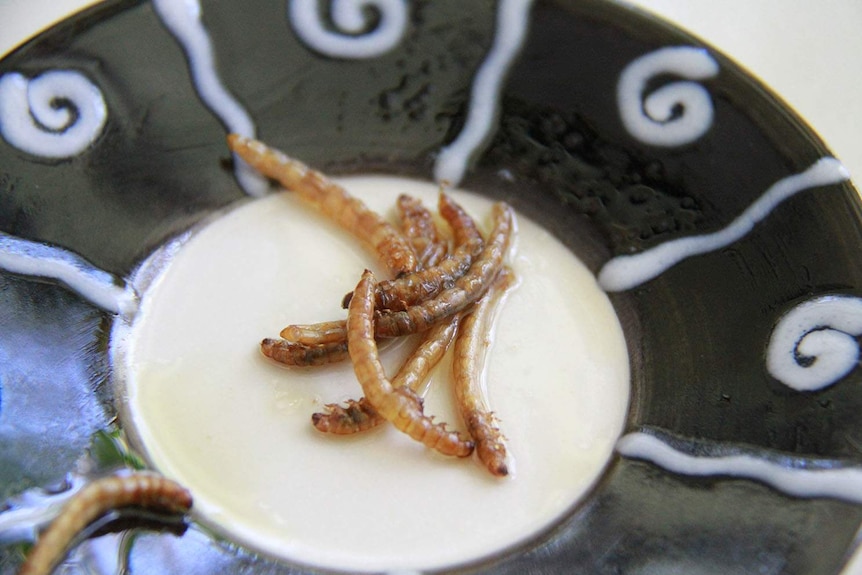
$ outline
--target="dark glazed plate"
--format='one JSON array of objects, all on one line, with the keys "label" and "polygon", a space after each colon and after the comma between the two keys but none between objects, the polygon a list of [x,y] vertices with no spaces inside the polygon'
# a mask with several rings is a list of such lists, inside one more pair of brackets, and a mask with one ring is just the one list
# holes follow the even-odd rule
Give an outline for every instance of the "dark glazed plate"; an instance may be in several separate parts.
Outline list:
[{"label": "dark glazed plate", "polygon": [[[225,130],[253,130],[262,139],[331,174],[380,172],[426,179],[461,176],[442,167],[441,152],[464,139],[471,125],[472,98],[485,82],[501,81],[493,129],[472,148],[460,186],[508,202],[550,230],[594,271],[613,301],[623,324],[631,356],[632,398],[625,434],[605,475],[587,499],[539,539],[458,571],[497,573],[839,573],[854,548],[862,516],[862,375],[857,365],[862,324],[862,211],[844,170],[812,132],[764,88],[713,49],[659,21],[602,0],[536,1],[524,21],[519,0],[381,2],[351,39],[357,42],[394,22],[395,34],[368,48],[316,46],[288,9],[317,5],[299,0],[242,3],[200,0],[200,23],[177,6],[197,7],[193,0],[158,13],[149,1],[106,1],[52,28],[0,61],[0,493],[0,570],[13,573],[24,549],[5,522],[28,501],[51,499],[51,493],[31,490],[60,485],[87,452],[103,453],[119,432],[108,355],[111,324],[131,308],[116,304],[132,271],[159,246],[215,212],[255,193],[254,184],[236,173],[224,141]],[[131,540],[127,558],[135,573],[296,573],[302,570],[203,539],[197,535],[147,534]],[[55,97],[54,111],[69,107],[68,127],[36,127],[38,99]],[[511,54],[494,43],[525,24],[525,42]],[[486,76],[481,66],[493,58],[513,61],[504,77]],[[336,35],[328,2],[319,2],[323,33]],[[214,67],[192,45],[204,41],[213,45]],[[100,552],[97,539],[77,565]],[[187,58],[203,71],[195,85]],[[404,8],[405,23],[389,20]]]}]

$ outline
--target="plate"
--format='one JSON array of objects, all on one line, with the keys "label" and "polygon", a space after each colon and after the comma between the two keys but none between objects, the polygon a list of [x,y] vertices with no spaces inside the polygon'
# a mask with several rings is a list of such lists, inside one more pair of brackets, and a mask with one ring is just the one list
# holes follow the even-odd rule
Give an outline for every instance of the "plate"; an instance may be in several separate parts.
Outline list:
[{"label": "plate", "polygon": [[[0,334],[0,494],[13,512],[33,489],[55,486],[73,471],[96,437],[113,446],[118,428],[110,355],[112,326],[134,312],[129,279],[147,257],[206,218],[261,191],[258,183],[237,172],[224,143],[225,131],[254,131],[260,138],[332,174],[385,173],[426,180],[447,179],[488,198],[503,199],[544,227],[583,261],[608,293],[624,328],[631,362],[631,404],[617,453],[589,495],[546,532],[458,569],[469,572],[686,572],[839,573],[855,545],[862,514],[862,432],[858,337],[861,333],[860,203],[843,167],[810,129],[774,95],[717,51],[669,25],[608,2],[382,2],[345,35],[311,3],[296,0],[245,7],[217,2],[183,3],[108,2],[63,21],[0,61],[0,210],[3,330]],[[182,537],[152,534],[135,538],[127,558],[140,571],[297,572],[300,568],[210,541],[195,529]],[[40,120],[36,106],[54,96],[74,110],[64,117],[63,105],[45,110],[58,118]],[[12,570],[22,547],[11,542],[0,550],[0,566]]]}]

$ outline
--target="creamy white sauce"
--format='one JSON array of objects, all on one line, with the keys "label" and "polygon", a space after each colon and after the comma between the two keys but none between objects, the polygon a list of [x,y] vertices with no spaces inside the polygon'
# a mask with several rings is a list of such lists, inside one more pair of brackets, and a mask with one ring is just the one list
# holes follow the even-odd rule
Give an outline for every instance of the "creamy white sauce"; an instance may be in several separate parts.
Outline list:
[{"label": "creamy white sauce", "polygon": [[[79,72],[71,70],[50,70],[30,79],[14,71],[0,76],[0,133],[10,144],[27,153],[48,158],[65,158],[75,156],[90,146],[101,133],[107,118],[107,108],[101,92],[89,79]],[[66,104],[56,106],[60,101]]]},{"label": "creamy white sauce", "polygon": [[504,78],[514,59],[520,50],[526,36],[529,23],[532,0],[502,0],[498,8],[496,33],[491,50],[475,76],[465,124],[458,136],[452,143],[442,149],[436,161],[434,172],[435,179],[439,182],[446,182],[451,185],[458,185],[466,172],[468,162],[482,144],[486,142],[496,124]]},{"label": "creamy white sauce", "polygon": [[[319,369],[288,369],[262,358],[257,346],[262,337],[274,337],[287,324],[342,318],[341,297],[354,287],[365,267],[375,268],[375,258],[359,249],[357,242],[284,193],[252,201],[206,226],[179,249],[172,263],[146,293],[131,331],[114,334],[118,369],[125,370],[123,420],[156,468],[193,490],[196,518],[233,539],[269,554],[304,564],[355,571],[407,571],[449,566],[491,554],[536,534],[572,507],[596,481],[611,456],[626,415],[629,392],[629,365],[623,334],[611,304],[588,269],[544,229],[521,217],[512,265],[522,281],[500,309],[487,367],[487,392],[508,441],[516,467],[510,478],[495,479],[473,459],[443,458],[388,426],[357,437],[328,437],[311,428],[310,416],[326,404],[361,395],[349,364]],[[378,211],[391,215],[398,192],[417,195],[436,211],[437,186],[398,178],[367,177],[344,180],[346,187]],[[463,430],[453,405],[448,377],[451,364],[447,359],[436,373],[425,411]],[[490,201],[456,191],[453,196],[485,226],[490,225]],[[389,373],[407,346],[395,342],[382,350]]]},{"label": "creamy white sauce", "polygon": [[824,497],[835,498],[862,504],[862,468],[813,469],[797,468],[773,462],[757,456],[744,454],[712,457],[690,455],[677,450],[657,437],[646,433],[638,432],[627,434],[618,441],[617,450],[623,456],[646,460],[673,472],[693,476],[712,476],[723,475],[758,480],[786,494],[805,498]]},{"label": "creamy white sauce", "polygon": [[[714,109],[709,92],[702,86],[690,80],[703,80],[716,76],[719,72],[719,65],[705,49],[688,46],[665,47],[640,57],[629,64],[623,71],[618,82],[617,101],[622,121],[629,133],[642,142],[653,145],[668,147],[685,145],[698,139],[709,130],[713,122]],[[686,79],[668,84],[645,96],[648,82],[660,74],[674,74]],[[682,106],[682,114],[678,117],[672,116],[676,106]]]},{"label": "creamy white sauce", "polygon": [[[346,34],[329,31],[324,25],[319,8],[320,0],[288,0],[288,15],[295,32],[309,47],[322,54],[336,58],[359,59],[375,57],[386,53],[398,44],[406,31],[408,10],[405,0],[332,0],[332,21],[339,30],[343,30]],[[380,15],[380,22],[375,29],[366,32],[367,18],[365,10],[372,6]]]},{"label": "creamy white sauce", "polygon": [[773,331],[767,349],[767,367],[770,374],[786,385],[798,391],[814,391],[832,385],[859,365],[859,345],[856,339],[862,332],[862,299],[850,296],[826,295],[801,303],[782,317]]},{"label": "creamy white sauce", "polygon": [[[202,101],[219,119],[228,131],[253,138],[255,134],[254,122],[246,111],[223,84],[217,70],[215,59],[209,35],[201,21],[201,8],[198,0],[153,0],[152,6],[164,25],[177,40],[186,53],[191,75],[196,89]],[[234,156],[236,178],[245,191],[251,196],[261,196],[268,190],[268,182],[240,159]]]},{"label": "creamy white sauce", "polygon": [[835,158],[825,157],[816,162],[804,172],[783,178],[774,184],[757,200],[727,226],[713,233],[686,237],[669,241],[634,255],[617,256],[608,261],[601,269],[598,278],[601,285],[606,291],[613,292],[631,289],[656,277],[671,267],[687,258],[721,249],[742,238],[783,201],[804,190],[843,182],[849,180],[849,174],[844,166]]},{"label": "creamy white sauce", "polygon": [[94,266],[79,256],[63,249],[23,239],[0,232],[0,267],[12,273],[58,280],[85,299],[107,311],[128,317],[137,310],[138,298],[133,288],[111,274]]}]

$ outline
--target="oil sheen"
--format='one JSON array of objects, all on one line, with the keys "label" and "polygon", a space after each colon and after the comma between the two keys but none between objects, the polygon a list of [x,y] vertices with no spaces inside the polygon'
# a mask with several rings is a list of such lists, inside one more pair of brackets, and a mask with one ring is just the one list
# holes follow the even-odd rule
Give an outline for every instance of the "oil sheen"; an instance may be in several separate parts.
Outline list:
[{"label": "oil sheen", "polygon": [[[614,445],[622,430],[629,399],[629,360],[619,320],[592,273],[565,247],[538,225],[519,216],[517,239],[508,260],[520,280],[495,317],[485,369],[487,393],[512,455],[511,476],[494,479],[476,460],[441,457],[388,426],[352,437],[322,435],[311,426],[311,414],[329,403],[362,396],[349,363],[319,368],[287,368],[265,359],[258,350],[261,338],[275,337],[285,325],[343,318],[342,297],[354,287],[365,267],[380,272],[376,261],[350,237],[285,192],[247,202],[205,226],[180,247],[144,294],[138,315],[122,338],[122,413],[131,435],[154,467],[192,490],[195,518],[228,538],[263,553],[300,564],[350,571],[395,571],[433,569],[478,560],[538,536],[586,496],[613,455]],[[345,178],[339,182],[374,209],[393,219],[396,195],[409,192],[436,211],[437,186],[396,177]],[[447,357],[434,373],[425,411],[454,428],[464,429],[454,409],[450,380],[451,362]],[[451,195],[487,230],[490,223],[491,201],[456,190]],[[410,340],[381,345],[382,360],[392,375]]]}]

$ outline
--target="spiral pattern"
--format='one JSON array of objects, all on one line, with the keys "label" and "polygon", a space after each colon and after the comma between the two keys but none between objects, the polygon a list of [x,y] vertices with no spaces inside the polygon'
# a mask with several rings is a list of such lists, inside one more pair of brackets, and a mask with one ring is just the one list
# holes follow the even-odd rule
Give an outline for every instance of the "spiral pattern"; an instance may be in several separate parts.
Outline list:
[{"label": "spiral pattern", "polygon": [[[398,44],[406,29],[408,12],[405,0],[332,0],[331,13],[333,26],[340,32],[333,32],[325,27],[318,6],[318,0],[288,0],[288,16],[297,35],[312,49],[324,55],[337,58],[360,59],[375,57],[384,54]],[[369,23],[364,8],[374,8],[380,16],[379,24],[372,30],[366,30]]]},{"label": "spiral pattern", "polygon": [[36,156],[58,159],[73,157],[87,149],[101,133],[107,120],[107,108],[101,92],[89,79],[79,72],[70,70],[52,70],[30,79],[14,71],[0,76],[0,133],[8,143],[23,151]]},{"label": "spiral pattern", "polygon": [[862,298],[838,295],[826,295],[801,303],[783,316],[773,330],[767,349],[767,368],[770,374],[784,384],[798,391],[815,391],[835,384],[858,365],[860,351],[856,337],[862,334]]},{"label": "spiral pattern", "polygon": [[[714,109],[710,95],[704,87],[694,81],[707,79],[718,74],[719,65],[704,49],[686,46],[663,48],[636,59],[625,68],[620,77],[617,89],[617,100],[622,122],[631,135],[644,143],[664,147],[681,146],[697,140],[710,129],[713,121]],[[681,76],[684,80],[670,83],[647,94],[648,84],[652,79],[665,74]]]}]

